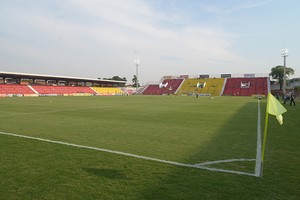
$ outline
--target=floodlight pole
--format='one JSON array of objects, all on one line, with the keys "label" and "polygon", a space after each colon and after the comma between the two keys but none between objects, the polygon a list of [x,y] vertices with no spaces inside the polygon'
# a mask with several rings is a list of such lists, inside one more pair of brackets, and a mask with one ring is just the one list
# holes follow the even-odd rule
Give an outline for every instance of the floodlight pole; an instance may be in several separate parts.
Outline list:
[{"label": "floodlight pole", "polygon": [[283,78],[283,85],[282,90],[283,88],[283,94],[287,93],[286,92],[286,58],[288,55],[288,50],[286,49],[282,49],[281,51],[281,55],[284,59],[284,63]]},{"label": "floodlight pole", "polygon": [[136,94],[138,90],[138,68],[140,64],[140,59],[135,59],[136,73]]}]

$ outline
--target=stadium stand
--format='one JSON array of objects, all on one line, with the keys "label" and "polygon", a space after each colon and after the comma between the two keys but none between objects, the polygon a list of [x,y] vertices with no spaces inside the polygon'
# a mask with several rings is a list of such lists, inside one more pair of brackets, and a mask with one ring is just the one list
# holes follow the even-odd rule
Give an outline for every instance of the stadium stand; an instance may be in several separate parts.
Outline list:
[{"label": "stadium stand", "polygon": [[77,95],[121,95],[128,94],[124,91],[120,89],[122,88],[116,87],[118,88],[112,87],[96,87],[74,86],[61,86],[39,85],[30,85],[10,84],[0,84],[0,95],[1,97],[10,96],[22,95],[23,96],[36,96],[41,95],[39,96],[48,95],[62,95],[66,96]]},{"label": "stadium stand", "polygon": [[146,86],[142,93],[144,95],[164,95],[175,94],[175,93],[181,84],[184,80],[185,79],[165,79],[159,84],[158,85],[150,84]]},{"label": "stadium stand", "polygon": [[[147,85],[142,93],[144,95],[159,95],[159,85],[154,85],[150,84],[148,85]],[[167,92],[166,94],[168,94]]]},{"label": "stadium stand", "polygon": [[135,93],[136,92],[136,88],[130,87],[122,87],[121,89],[124,93],[125,94],[131,95]]},{"label": "stadium stand", "polygon": [[122,92],[121,88],[117,87],[93,87],[91,88],[95,91],[100,95],[124,95],[127,93],[123,91]]},{"label": "stadium stand", "polygon": [[35,90],[41,95],[51,94],[62,95],[74,95],[79,94],[97,94],[96,92],[89,87],[79,86],[49,86],[35,85],[31,85],[31,87]]},{"label": "stadium stand", "polygon": [[31,88],[26,85],[14,84],[0,84],[0,94],[1,96],[12,95],[34,95],[35,93]]},{"label": "stadium stand", "polygon": [[266,77],[261,77],[257,78],[228,78],[225,87],[223,94],[223,95],[238,96],[242,96],[261,95],[267,95],[268,91],[268,78]]},{"label": "stadium stand", "polygon": [[[120,94],[120,88],[125,86],[126,81],[120,81],[103,79],[85,78],[77,77],[59,76],[36,74],[23,73],[9,72],[4,72],[0,71],[0,97],[21,96],[55,96],[59,95],[70,96],[68,95],[77,96],[94,95],[98,95],[97,91],[92,88],[97,86],[103,88],[115,88],[113,89],[106,89],[105,95],[111,95]],[[98,89],[101,91],[103,89]]]},{"label": "stadium stand", "polygon": [[195,78],[189,78],[191,79],[186,79],[178,91],[177,94],[182,95],[195,95],[193,94],[203,95],[220,96],[224,83],[225,78],[207,78],[203,79]]},{"label": "stadium stand", "polygon": [[[272,88],[268,76],[260,77],[260,75],[250,74],[245,74],[241,76],[234,76],[234,79],[231,74],[221,74],[221,79],[219,75],[212,76],[206,75],[199,75],[198,78],[191,78],[187,75],[173,76],[163,76],[161,84],[150,84],[145,87],[139,87],[138,89],[131,87],[125,87],[126,81],[120,81],[72,77],[33,74],[6,72],[0,72],[0,97],[23,96],[50,96],[63,95],[67,96],[72,95],[128,95],[132,94],[155,95],[166,95],[170,94],[185,95],[216,96],[221,95],[238,96],[267,95],[268,91],[274,90],[276,93],[280,93],[279,88]],[[295,85],[292,87],[286,89],[294,90]]]}]

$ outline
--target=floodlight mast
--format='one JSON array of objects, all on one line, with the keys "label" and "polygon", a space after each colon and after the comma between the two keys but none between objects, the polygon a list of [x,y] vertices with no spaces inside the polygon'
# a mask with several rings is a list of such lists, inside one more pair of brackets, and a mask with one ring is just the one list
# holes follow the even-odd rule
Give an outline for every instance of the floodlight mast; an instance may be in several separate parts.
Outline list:
[{"label": "floodlight mast", "polygon": [[282,88],[283,90],[283,94],[287,93],[286,92],[286,58],[288,55],[288,50],[286,49],[282,49],[281,51],[281,55],[284,59],[284,63],[283,78],[283,84]]},{"label": "floodlight mast", "polygon": [[135,59],[134,62],[135,62],[136,70],[136,93],[137,95],[138,87],[138,68],[140,64],[140,59]]}]

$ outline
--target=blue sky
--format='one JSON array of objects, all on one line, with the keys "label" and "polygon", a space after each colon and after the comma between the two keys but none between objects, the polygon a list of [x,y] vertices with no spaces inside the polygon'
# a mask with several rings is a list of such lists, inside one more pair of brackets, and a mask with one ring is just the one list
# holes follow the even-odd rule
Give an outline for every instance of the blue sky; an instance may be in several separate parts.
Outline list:
[{"label": "blue sky", "polygon": [[100,77],[110,77],[117,75],[131,80],[135,72],[134,59],[138,58],[142,61],[138,71],[141,83],[157,81],[164,75],[176,75],[187,74],[191,75],[231,73],[235,74],[252,73],[268,74],[272,66],[283,65],[283,59],[280,55],[280,50],[286,47],[290,53],[287,59],[287,65],[295,69],[295,77],[300,77],[300,36],[300,1],[296,0],[201,0],[58,0],[0,0],[0,71],[5,71],[95,78]]}]

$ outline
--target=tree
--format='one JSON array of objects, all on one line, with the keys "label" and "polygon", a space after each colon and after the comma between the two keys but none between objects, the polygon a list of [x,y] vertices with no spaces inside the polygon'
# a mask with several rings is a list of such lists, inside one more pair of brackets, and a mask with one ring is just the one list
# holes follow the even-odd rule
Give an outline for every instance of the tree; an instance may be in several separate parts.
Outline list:
[{"label": "tree", "polygon": [[127,81],[126,77],[120,78],[122,77],[117,76],[113,76],[110,80],[123,81]]},{"label": "tree", "polygon": [[[105,80],[109,80],[122,81],[127,81],[126,77],[120,78],[122,77],[116,76],[111,77],[113,78],[102,78]],[[99,77],[98,79],[100,79]]]},{"label": "tree", "polygon": [[[283,84],[284,70],[284,66],[280,65],[279,65],[275,67],[274,66],[271,70],[271,73],[268,75],[270,76],[274,79],[277,79],[279,83],[280,87],[280,90],[282,90]],[[289,77],[289,76],[294,74],[294,69],[287,67],[286,68],[286,78]]]},{"label": "tree", "polygon": [[133,82],[132,87],[136,87],[138,85],[139,88],[140,86],[139,82],[138,84],[137,81],[138,83],[137,77],[135,74],[132,80],[132,84]]}]

